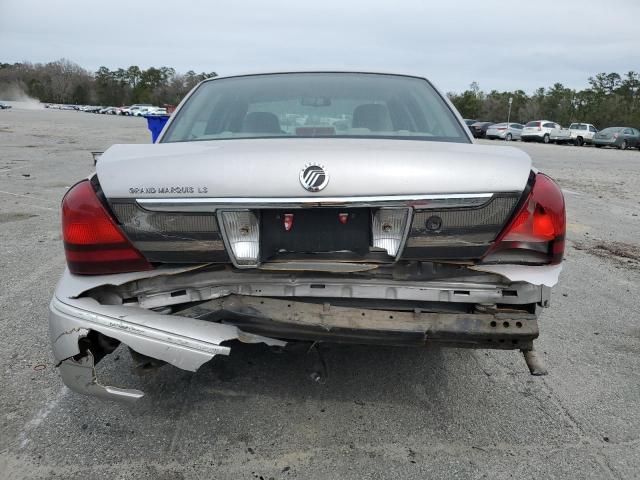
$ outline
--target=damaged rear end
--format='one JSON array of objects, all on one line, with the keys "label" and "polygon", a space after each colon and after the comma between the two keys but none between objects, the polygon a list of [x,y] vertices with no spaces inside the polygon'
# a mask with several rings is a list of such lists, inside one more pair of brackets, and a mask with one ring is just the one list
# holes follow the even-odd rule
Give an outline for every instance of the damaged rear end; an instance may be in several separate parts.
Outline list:
[{"label": "damaged rear end", "polygon": [[[413,139],[305,138],[294,139],[237,138],[229,141],[175,142],[111,147],[101,158],[96,175],[72,187],[62,204],[63,234],[68,266],[50,306],[50,337],[63,380],[72,390],[109,399],[136,400],[142,392],[100,385],[95,376],[95,364],[122,343],[129,347],[138,366],[166,364],[193,371],[218,354],[229,355],[231,340],[282,347],[294,342],[330,342],[404,346],[440,345],[467,348],[514,349],[522,350],[533,374],[544,372],[534,353],[540,309],[549,305],[550,290],[557,280],[564,250],[565,214],[562,192],[548,176],[532,171],[530,158],[518,149],[472,145],[468,138],[460,141],[421,141]],[[326,97],[303,98],[298,109],[328,107]],[[366,105],[367,115],[380,109]],[[312,133],[328,131],[319,125]],[[224,133],[234,126],[219,126]]]}]

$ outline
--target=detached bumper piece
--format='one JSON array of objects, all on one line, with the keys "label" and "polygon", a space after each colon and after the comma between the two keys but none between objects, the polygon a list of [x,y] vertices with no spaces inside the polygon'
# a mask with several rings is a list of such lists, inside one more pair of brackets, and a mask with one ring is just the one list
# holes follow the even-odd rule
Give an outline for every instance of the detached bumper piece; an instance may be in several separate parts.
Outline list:
[{"label": "detached bumper piece", "polygon": [[168,363],[185,370],[194,371],[217,354],[228,355],[231,349],[221,344],[226,341],[237,340],[247,343],[262,343],[275,346],[285,346],[286,342],[254,335],[242,331],[235,326],[198,320],[172,315],[165,315],[141,308],[118,305],[103,305],[90,298],[68,299],[69,304],[54,297],[50,305],[49,316],[49,334],[55,359],[58,364],[62,380],[72,391],[108,400],[114,400],[128,403],[136,401],[143,396],[143,392],[133,389],[125,389],[101,385],[96,376],[95,365],[101,358],[110,353],[122,342],[141,355]]},{"label": "detached bumper piece", "polygon": [[435,343],[458,347],[531,350],[539,333],[536,314],[519,311],[498,311],[490,313],[433,313],[416,310],[412,312],[369,309],[335,306],[325,303],[315,303],[235,295],[206,302],[178,312],[182,316],[231,324],[246,332],[276,338],[347,343],[402,345],[413,345],[418,346]]}]

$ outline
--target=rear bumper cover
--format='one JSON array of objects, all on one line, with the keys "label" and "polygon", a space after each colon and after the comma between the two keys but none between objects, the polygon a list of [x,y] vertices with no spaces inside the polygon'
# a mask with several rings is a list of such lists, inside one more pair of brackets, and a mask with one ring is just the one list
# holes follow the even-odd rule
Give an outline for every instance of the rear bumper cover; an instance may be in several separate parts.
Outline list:
[{"label": "rear bumper cover", "polygon": [[90,298],[72,299],[68,303],[54,297],[49,306],[49,334],[55,360],[58,365],[63,382],[71,389],[77,392],[105,399],[124,401],[135,401],[144,395],[136,389],[123,389],[101,385],[97,380],[94,365],[94,353],[89,349],[81,351],[80,340],[86,338],[92,330],[122,342],[141,354],[170,363],[184,370],[195,371],[204,363],[219,354],[228,355],[231,348],[220,344],[229,340],[238,340],[250,343],[263,343],[276,346],[284,346],[286,342],[254,335],[241,331],[235,326],[218,324],[194,319],[161,314],[136,307],[127,307],[112,305],[102,305]]}]

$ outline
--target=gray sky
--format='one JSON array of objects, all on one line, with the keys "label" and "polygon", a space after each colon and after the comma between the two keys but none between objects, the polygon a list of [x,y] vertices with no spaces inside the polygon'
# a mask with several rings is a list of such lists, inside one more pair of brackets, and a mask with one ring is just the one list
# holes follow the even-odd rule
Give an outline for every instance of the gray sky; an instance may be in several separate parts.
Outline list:
[{"label": "gray sky", "polygon": [[190,69],[226,73],[319,68],[360,69],[423,74],[444,91],[460,91],[476,80],[483,90],[524,88],[527,92],[558,81],[577,89],[586,86],[588,77],[602,71],[625,73],[630,70],[640,71],[640,0],[591,1],[587,0],[529,0],[525,2],[482,0],[398,1],[330,0],[264,1],[138,0],[0,0],[0,62],[45,62],[65,57],[93,71],[102,65],[112,68],[130,66],[171,66],[182,73]]}]

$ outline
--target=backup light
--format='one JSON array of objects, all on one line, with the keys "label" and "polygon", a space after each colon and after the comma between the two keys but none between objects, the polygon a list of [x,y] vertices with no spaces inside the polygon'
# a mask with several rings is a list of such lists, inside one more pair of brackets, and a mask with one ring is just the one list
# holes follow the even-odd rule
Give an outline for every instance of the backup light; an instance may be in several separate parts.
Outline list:
[{"label": "backup light", "polygon": [[246,211],[225,211],[221,212],[222,222],[229,248],[237,266],[240,267],[257,267],[259,256],[259,226],[257,217],[252,211]]},{"label": "backup light", "polygon": [[385,249],[390,256],[395,257],[398,255],[400,247],[404,238],[408,217],[408,210],[404,208],[380,208],[373,214],[372,223],[372,227],[373,247]]}]

